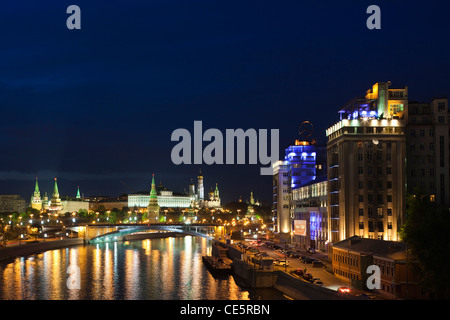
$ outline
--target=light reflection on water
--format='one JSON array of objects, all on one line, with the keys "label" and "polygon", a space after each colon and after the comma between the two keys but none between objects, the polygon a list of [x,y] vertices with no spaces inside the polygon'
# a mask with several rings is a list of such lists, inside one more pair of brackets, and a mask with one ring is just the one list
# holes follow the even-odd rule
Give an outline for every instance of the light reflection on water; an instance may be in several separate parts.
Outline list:
[{"label": "light reflection on water", "polygon": [[[202,299],[215,300],[242,300],[258,298],[265,299],[283,299],[282,294],[272,289],[248,291],[239,287],[232,276],[216,278],[211,275],[202,262],[201,255],[210,254],[210,242],[204,238],[188,236],[184,237],[95,244],[48,251],[28,257],[16,258],[13,262],[6,265],[0,265],[0,299],[18,300],[22,299],[53,300],[79,299],[84,300],[158,300],[198,300]],[[69,277],[67,271],[69,265],[77,265],[80,271],[80,289],[69,289],[66,282]]]}]

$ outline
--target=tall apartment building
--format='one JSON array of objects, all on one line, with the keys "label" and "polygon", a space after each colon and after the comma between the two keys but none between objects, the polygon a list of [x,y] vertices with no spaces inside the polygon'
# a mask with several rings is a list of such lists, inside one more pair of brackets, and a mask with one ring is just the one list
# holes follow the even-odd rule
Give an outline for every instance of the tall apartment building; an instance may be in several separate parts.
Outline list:
[{"label": "tall apartment building", "polygon": [[278,161],[273,164],[273,212],[274,234],[281,237],[287,238],[290,232],[291,232],[289,203],[290,191],[289,184],[290,186],[289,175],[289,165],[288,161]]},{"label": "tall apartment building", "polygon": [[323,174],[326,161],[321,157],[326,154],[323,152],[322,148],[308,142],[296,140],[294,144],[285,149],[285,157],[284,161],[279,161],[273,165],[273,207],[275,232],[276,236],[289,242],[291,241],[291,233],[293,229],[294,212],[295,206],[292,199],[292,191],[310,183],[315,180],[318,174]]},{"label": "tall apartment building", "polygon": [[335,124],[326,130],[327,140],[327,171],[328,185],[327,189],[328,215],[328,241],[335,243],[356,235],[361,237],[397,241],[399,229],[404,222],[405,216],[405,180],[406,176],[405,167],[405,132],[406,122],[405,115],[408,109],[408,88],[390,88],[390,83],[377,83],[363,96],[352,100],[339,111],[340,120]]},{"label": "tall apartment building", "polygon": [[450,172],[449,144],[450,128],[448,102],[448,98],[437,98],[428,103],[410,102],[408,110],[408,122],[406,130],[406,141],[407,147],[406,151],[407,185],[407,192],[411,194],[418,188],[424,194],[430,197],[430,201],[440,205],[450,206],[450,184],[449,186]]}]

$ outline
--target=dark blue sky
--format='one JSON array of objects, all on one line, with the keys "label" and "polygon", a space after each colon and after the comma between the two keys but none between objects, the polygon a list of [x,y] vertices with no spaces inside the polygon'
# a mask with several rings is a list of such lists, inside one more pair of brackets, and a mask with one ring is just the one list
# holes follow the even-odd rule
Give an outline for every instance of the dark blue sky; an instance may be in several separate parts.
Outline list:
[{"label": "dark blue sky", "polygon": [[[297,138],[297,127],[304,119],[314,122],[317,139],[325,141],[325,128],[337,120],[338,109],[354,96],[362,94],[378,81],[391,81],[394,86],[408,85],[411,100],[427,101],[435,96],[449,95],[450,7],[445,1],[224,1],[167,0],[151,1],[124,0],[18,1],[3,1],[0,12],[0,194],[20,194],[28,200],[34,188],[34,176],[40,177],[41,191],[51,193],[53,176],[58,178],[61,195],[75,195],[77,184],[85,195],[115,195],[149,189],[152,174],[170,189],[183,192],[199,170],[199,165],[175,165],[171,163],[170,152],[175,143],[170,141],[171,132],[179,127],[193,131],[193,120],[202,120],[204,129],[280,129],[280,158],[284,149]],[[218,182],[224,202],[235,200],[241,195],[245,201],[252,190],[260,200],[271,202],[272,180],[270,176],[259,176],[260,164],[251,166],[225,165],[202,166],[207,191]],[[368,30],[366,9],[372,3],[381,7],[381,30]],[[81,8],[81,30],[68,30],[66,8],[74,3]]]}]

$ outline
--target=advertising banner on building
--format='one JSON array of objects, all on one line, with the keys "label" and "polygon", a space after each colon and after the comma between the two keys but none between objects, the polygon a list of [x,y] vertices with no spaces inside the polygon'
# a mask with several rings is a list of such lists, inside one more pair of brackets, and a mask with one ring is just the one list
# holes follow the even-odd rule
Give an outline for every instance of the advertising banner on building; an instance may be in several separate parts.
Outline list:
[{"label": "advertising banner on building", "polygon": [[294,220],[294,235],[306,236],[306,220]]}]

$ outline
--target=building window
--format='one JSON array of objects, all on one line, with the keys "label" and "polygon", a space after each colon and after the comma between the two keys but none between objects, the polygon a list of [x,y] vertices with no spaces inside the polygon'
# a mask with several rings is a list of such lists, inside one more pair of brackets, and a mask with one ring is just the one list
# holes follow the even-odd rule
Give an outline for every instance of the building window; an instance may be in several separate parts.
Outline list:
[{"label": "building window", "polygon": [[438,123],[444,123],[445,121],[445,117],[443,116],[438,116]]},{"label": "building window", "polygon": [[392,208],[388,208],[387,210],[387,214],[388,216],[392,216]]},{"label": "building window", "polygon": [[392,202],[392,195],[387,195],[387,202]]},{"label": "building window", "polygon": [[443,102],[439,102],[438,105],[438,111],[442,111],[445,110],[445,103]]},{"label": "building window", "polygon": [[364,167],[360,166],[358,168],[358,174],[363,174],[363,168]]},{"label": "building window", "polygon": [[363,208],[359,208],[359,216],[364,216],[364,209]]},{"label": "building window", "polygon": [[391,167],[387,167],[386,170],[386,174],[392,174],[392,168]]},{"label": "building window", "polygon": [[377,208],[377,213],[379,218],[382,218],[383,216],[383,208]]}]

